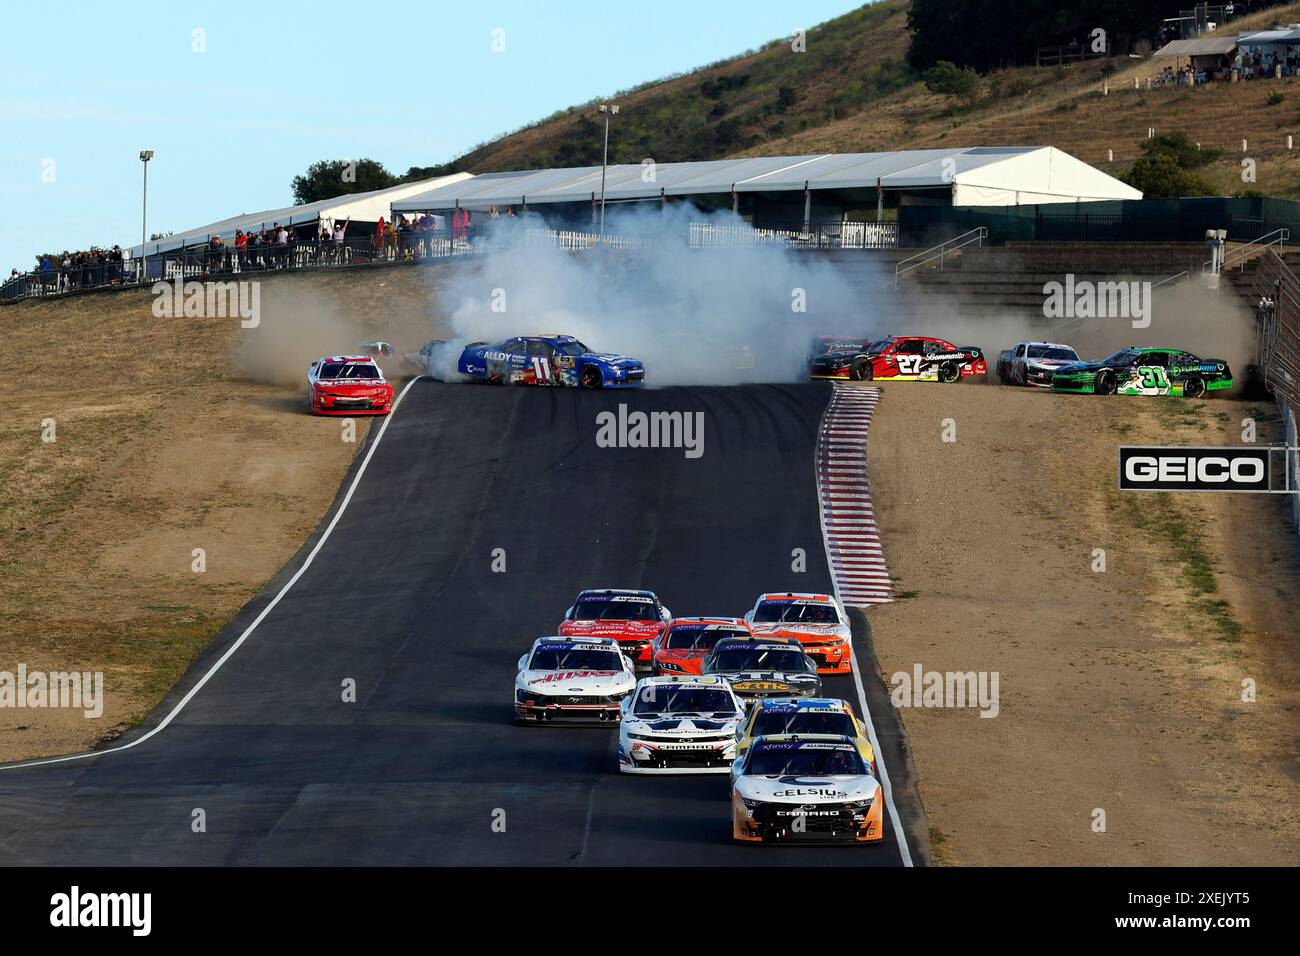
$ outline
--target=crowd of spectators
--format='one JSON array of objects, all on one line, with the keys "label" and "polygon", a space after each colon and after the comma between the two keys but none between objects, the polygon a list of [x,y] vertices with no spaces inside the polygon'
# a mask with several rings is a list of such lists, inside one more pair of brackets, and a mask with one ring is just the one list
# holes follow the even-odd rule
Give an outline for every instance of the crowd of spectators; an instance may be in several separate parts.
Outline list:
[{"label": "crowd of spectators", "polygon": [[[123,250],[117,244],[109,248],[92,247],[87,250],[37,255],[37,265],[29,280],[34,281],[46,292],[63,292],[103,285],[117,285],[125,281]],[[14,268],[9,276],[11,281],[24,275]]]}]

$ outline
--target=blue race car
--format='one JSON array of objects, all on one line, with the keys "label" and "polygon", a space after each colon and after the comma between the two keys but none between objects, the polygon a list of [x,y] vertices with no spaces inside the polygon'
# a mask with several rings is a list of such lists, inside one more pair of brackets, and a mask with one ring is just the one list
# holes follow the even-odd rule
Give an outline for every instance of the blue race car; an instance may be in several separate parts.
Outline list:
[{"label": "blue race car", "polygon": [[497,384],[520,384],[598,388],[640,387],[644,379],[644,364],[639,360],[609,353],[595,353],[571,335],[516,336],[494,344],[479,342],[465,346],[458,363],[458,370],[464,376]]}]

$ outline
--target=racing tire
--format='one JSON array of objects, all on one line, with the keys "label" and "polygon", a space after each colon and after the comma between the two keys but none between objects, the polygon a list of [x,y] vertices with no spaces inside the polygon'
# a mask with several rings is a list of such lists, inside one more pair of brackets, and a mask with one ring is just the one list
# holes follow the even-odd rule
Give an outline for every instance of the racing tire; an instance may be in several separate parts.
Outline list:
[{"label": "racing tire", "polygon": [[1204,380],[1195,376],[1187,379],[1184,384],[1183,391],[1184,397],[1191,398],[1203,398],[1206,394],[1206,388]]},{"label": "racing tire", "polygon": [[940,365],[937,371],[938,381],[942,383],[950,384],[959,380],[960,376],[960,368],[955,362],[945,362]]},{"label": "racing tire", "polygon": [[580,377],[580,383],[581,387],[589,389],[600,389],[603,385],[603,375],[598,366],[588,364],[583,367]]},{"label": "racing tire", "polygon": [[873,370],[871,360],[865,356],[861,356],[854,360],[849,371],[849,379],[855,381],[868,381],[873,380]]},{"label": "racing tire", "polygon": [[1103,369],[1096,374],[1094,382],[1094,393],[1100,395],[1110,395],[1115,393],[1116,385],[1113,370]]}]

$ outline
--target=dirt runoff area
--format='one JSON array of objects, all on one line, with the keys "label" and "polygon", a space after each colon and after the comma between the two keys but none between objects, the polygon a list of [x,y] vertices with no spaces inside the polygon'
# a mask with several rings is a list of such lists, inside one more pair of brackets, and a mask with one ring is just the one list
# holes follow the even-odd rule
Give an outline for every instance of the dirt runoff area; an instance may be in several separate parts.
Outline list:
[{"label": "dirt runoff area", "polygon": [[[1282,496],[1135,494],[1116,491],[1118,444],[1242,444],[1242,419],[1255,418],[1260,442],[1281,440],[1275,407],[1263,402],[1076,396],[995,385],[884,383],[868,449],[870,478],[886,555],[901,600],[868,612],[885,682],[899,672],[998,672],[997,716],[984,719],[976,708],[908,707],[901,712],[917,767],[936,862],[972,865],[1294,865],[1300,861],[1300,628],[1296,614],[1300,588],[1295,529]],[[955,442],[943,441],[945,425],[955,428]]]},{"label": "dirt runoff area", "polygon": [[0,673],[103,672],[102,714],[87,719],[84,709],[0,707],[0,761],[82,750],[120,734],[160,700],[210,638],[289,559],[325,513],[371,423],[358,417],[353,442],[346,441],[343,420],[306,415],[305,378],[308,363],[319,355],[355,351],[362,339],[383,338],[412,350],[436,331],[432,302],[439,270],[394,267],[334,274],[271,276],[260,284],[260,324],[247,330],[235,318],[156,318],[148,289],[77,296],[0,308],[0,328],[20,373],[0,377],[0,612],[6,627],[0,646]]}]

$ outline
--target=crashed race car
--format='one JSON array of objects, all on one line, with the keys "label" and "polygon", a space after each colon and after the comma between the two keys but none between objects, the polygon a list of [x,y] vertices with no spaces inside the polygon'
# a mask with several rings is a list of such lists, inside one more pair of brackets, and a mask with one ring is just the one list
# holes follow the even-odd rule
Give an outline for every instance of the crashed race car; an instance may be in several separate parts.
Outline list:
[{"label": "crashed race car", "polygon": [[818,354],[816,347],[809,361],[809,374],[812,379],[831,379],[859,381],[876,380],[955,382],[964,377],[986,377],[987,365],[982,349],[975,346],[958,346],[942,339],[918,336],[890,336],[866,343],[856,342],[848,345],[831,342]]},{"label": "crashed race car", "polygon": [[813,697],[821,694],[821,683],[815,663],[803,651],[796,640],[775,637],[761,638],[724,638],[718,642],[703,663],[701,671],[704,676],[719,676],[727,679],[738,696],[747,701],[760,700],[769,697]]},{"label": "crashed race car", "polygon": [[744,755],[737,758],[732,780],[732,831],[735,841],[755,843],[797,841],[863,844],[879,843],[883,837],[883,802],[880,784],[867,766],[852,738],[832,735],[776,735],[758,737]]},{"label": "crashed race car", "polygon": [[789,637],[798,641],[809,656],[816,662],[818,674],[852,673],[851,625],[844,609],[831,594],[785,592],[762,594],[745,617],[755,635]]},{"label": "crashed race car", "polygon": [[612,638],[617,641],[624,654],[640,669],[649,670],[652,665],[652,644],[667,627],[671,614],[652,591],[619,589],[592,589],[581,592],[566,614],[558,629],[560,635],[573,638],[586,637]]},{"label": "crashed race car", "polygon": [[594,352],[573,336],[555,334],[513,337],[494,344],[481,342],[471,343],[462,352],[457,367],[460,374],[468,379],[499,384],[517,384],[578,387],[593,389],[637,387],[644,383],[645,370],[642,361],[617,354]]},{"label": "crashed race car", "polygon": [[1196,398],[1204,396],[1208,391],[1229,389],[1234,384],[1228,364],[1222,359],[1202,359],[1187,351],[1168,348],[1130,347],[1121,350],[1098,362],[1080,362],[1061,367],[1053,373],[1051,386],[1054,391],[1099,394],[1174,396]]},{"label": "crashed race car", "polygon": [[619,770],[625,773],[727,774],[735,753],[737,728],[744,713],[744,705],[723,678],[679,675],[643,678],[635,691],[622,705],[618,750]]},{"label": "crashed race car", "polygon": [[1054,371],[1082,360],[1071,346],[1052,343],[1024,341],[1011,348],[1000,353],[996,366],[997,375],[1004,384],[1050,388]]},{"label": "crashed race car", "polygon": [[394,390],[370,355],[347,355],[320,358],[311,364],[307,375],[308,393],[307,398],[309,410],[315,415],[337,415],[388,414],[393,406]]},{"label": "crashed race car", "polygon": [[529,652],[519,659],[514,688],[514,711],[516,721],[528,723],[603,723],[619,720],[623,700],[635,689],[636,680],[632,666],[613,639],[589,639],[571,640],[560,637],[541,637],[536,640]]}]

